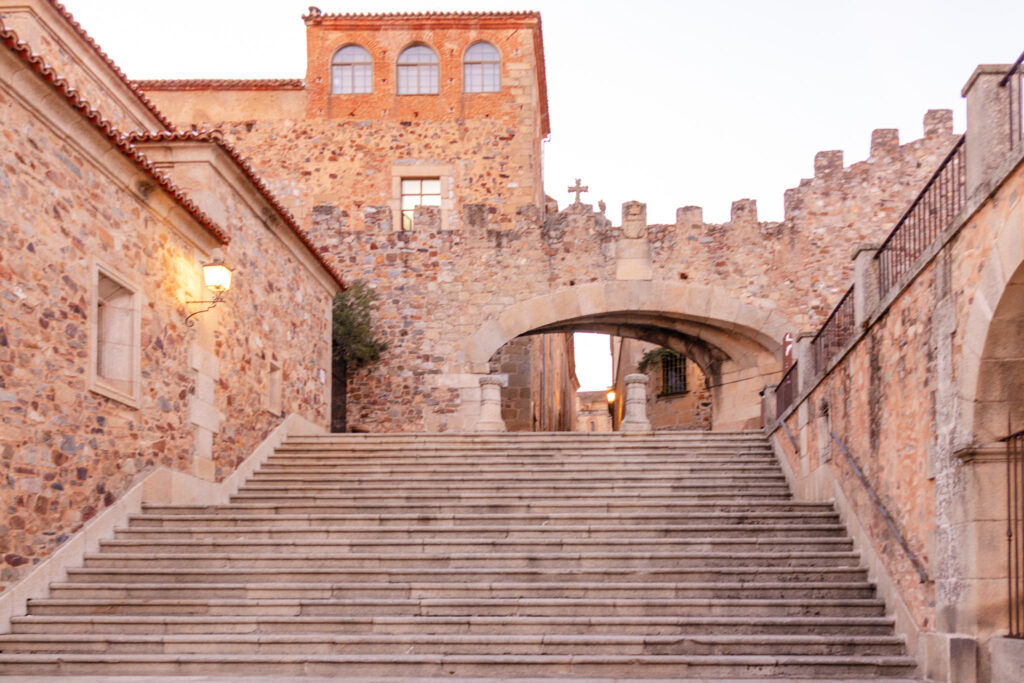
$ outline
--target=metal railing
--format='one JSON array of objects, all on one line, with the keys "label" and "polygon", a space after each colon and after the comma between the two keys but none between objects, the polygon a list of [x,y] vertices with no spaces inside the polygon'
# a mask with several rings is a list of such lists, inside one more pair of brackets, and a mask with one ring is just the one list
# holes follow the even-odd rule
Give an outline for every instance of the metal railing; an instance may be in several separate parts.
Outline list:
[{"label": "metal railing", "polygon": [[798,386],[798,364],[794,363],[785,374],[775,389],[776,409],[775,413],[776,417],[781,417],[784,413],[792,404],[796,398]]},{"label": "metal railing", "polygon": [[897,223],[875,255],[878,262],[879,296],[883,298],[916,263],[921,254],[933,244],[939,235],[963,209],[966,200],[965,137],[961,137],[926,184],[921,192]]},{"label": "metal railing", "polygon": [[895,520],[889,513],[881,498],[872,486],[868,478],[844,444],[834,431],[830,431],[829,434],[834,443],[838,446],[840,452],[844,457],[849,467],[864,489],[875,509],[881,517],[917,573],[921,583],[925,583],[929,580],[927,569],[919,557],[914,553],[905,537],[900,530]]},{"label": "metal railing", "polygon": [[833,310],[829,317],[811,342],[815,371],[820,373],[826,370],[828,362],[852,339],[855,334],[854,286],[852,285]]},{"label": "metal railing", "polygon": [[1003,439],[1006,443],[1007,505],[1007,536],[1009,637],[1014,638],[1024,638],[1024,566],[1024,498],[1024,430]]},{"label": "metal railing", "polygon": [[1009,146],[1012,151],[1024,141],[1024,102],[1024,95],[1022,91],[1024,87],[1024,71],[1022,71],[1022,63],[1024,63],[1024,53],[1022,53],[998,85],[1007,88],[1009,123]]}]

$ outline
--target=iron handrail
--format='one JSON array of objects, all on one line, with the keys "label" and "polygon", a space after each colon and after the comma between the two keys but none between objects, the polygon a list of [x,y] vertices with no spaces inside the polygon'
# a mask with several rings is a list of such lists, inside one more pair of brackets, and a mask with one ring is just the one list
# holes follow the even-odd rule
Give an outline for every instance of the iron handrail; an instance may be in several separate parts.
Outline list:
[{"label": "iron handrail", "polygon": [[822,372],[835,353],[842,349],[853,335],[855,318],[853,307],[855,285],[852,285],[847,291],[834,308],[811,342],[812,349],[814,356],[814,368],[816,372]]},{"label": "iron handrail", "polygon": [[1006,462],[1007,490],[1007,539],[1008,635],[1012,638],[1024,638],[1024,528],[1022,528],[1022,517],[1024,513],[1024,449],[1024,429],[1000,440],[1007,443]]},{"label": "iron handrail", "polygon": [[[883,297],[913,265],[918,258],[961,211],[966,201],[966,175],[964,153],[966,136],[962,135],[957,141],[882,243],[874,257],[878,264],[879,294]],[[924,207],[929,212],[922,217],[916,213]],[[907,233],[913,221],[916,230]],[[903,253],[894,255],[897,245]],[[936,188],[939,192],[938,197],[933,192]]]},{"label": "iron handrail", "polygon": [[865,490],[876,509],[881,515],[900,546],[918,574],[921,583],[925,583],[929,580],[927,570],[923,563],[912,550],[879,496],[870,483],[863,471],[846,448],[834,431],[829,431],[830,435]]}]

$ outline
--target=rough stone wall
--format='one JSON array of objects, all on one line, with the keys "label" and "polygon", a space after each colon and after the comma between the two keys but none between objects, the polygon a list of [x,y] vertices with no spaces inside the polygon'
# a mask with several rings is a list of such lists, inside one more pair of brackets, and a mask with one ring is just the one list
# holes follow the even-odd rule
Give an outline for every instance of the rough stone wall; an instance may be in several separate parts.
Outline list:
[{"label": "rough stone wall", "polygon": [[[785,422],[798,441],[795,450],[782,430],[774,434],[798,480],[814,487],[821,467],[827,469],[840,486],[920,630],[927,632],[989,634],[1005,627],[1005,485],[999,445],[979,456],[976,451],[1008,431],[1007,417],[1024,425],[1024,398],[1019,377],[999,364],[1021,353],[1019,311],[1024,311],[1019,282],[1024,281],[1024,165],[1018,165],[989,198],[986,191],[970,199],[969,219],[880,316]],[[924,584],[829,433],[835,432],[870,483],[911,548],[924,564],[930,578]],[[986,358],[1000,370],[986,377]]]},{"label": "rough stone wall", "polygon": [[516,338],[497,351],[490,361],[491,374],[507,375],[507,384],[501,388],[502,416],[508,431],[570,431],[575,428],[576,411],[575,392],[578,387],[573,364],[573,338],[571,334],[547,334]]},{"label": "rough stone wall", "polygon": [[531,347],[536,338],[530,337],[521,337],[513,340],[502,347],[491,360],[492,374],[503,374],[508,376],[508,384],[501,389],[501,414],[507,429],[514,432],[523,431],[532,431],[534,427],[532,388],[532,361]]},{"label": "rough stone wall", "polygon": [[[7,82],[0,85],[0,158],[0,402],[0,472],[0,590],[15,581],[153,467],[161,466],[217,480],[224,479],[281,419],[266,412],[266,368],[272,357],[283,369],[282,409],[326,425],[327,394],[317,368],[329,368],[329,292],[302,269],[261,224],[248,220],[238,207],[227,207],[233,240],[224,255],[238,276],[224,304],[200,317],[197,328],[186,328],[187,300],[207,298],[199,283],[199,262],[216,242],[152,185],[152,181],[56,95],[47,105],[77,124],[73,137],[28,110]],[[98,260],[141,292],[141,382],[138,405],[133,407],[89,390],[93,263]],[[219,424],[207,462],[198,460],[197,424]],[[196,394],[210,391],[212,406],[196,405]],[[22,73],[19,87],[31,84],[31,74]]]},{"label": "rough stone wall", "polygon": [[606,391],[577,391],[577,424],[576,431],[587,432],[612,432],[612,418],[608,406]]},{"label": "rough stone wall", "polygon": [[[646,388],[647,400],[647,415],[654,431],[710,430],[712,426],[712,403],[706,375],[692,359],[686,359],[686,392],[677,394],[662,394],[662,370],[660,362],[651,363],[644,373],[649,377]],[[659,349],[658,345],[627,338],[617,340],[616,347],[615,385],[619,398],[617,403],[621,413],[624,408],[625,375],[639,372],[639,363],[647,352]]]}]

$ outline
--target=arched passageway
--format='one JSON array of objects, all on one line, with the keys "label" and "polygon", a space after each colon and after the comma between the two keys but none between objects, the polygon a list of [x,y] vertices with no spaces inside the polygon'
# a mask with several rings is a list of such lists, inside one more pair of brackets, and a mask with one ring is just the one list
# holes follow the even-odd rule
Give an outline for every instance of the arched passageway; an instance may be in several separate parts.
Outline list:
[{"label": "arched passageway", "polygon": [[511,306],[482,324],[461,346],[465,361],[471,372],[487,374],[494,354],[511,340],[527,335],[581,332],[596,332],[651,342],[678,352],[693,360],[708,378],[712,392],[714,429],[723,430],[755,427],[760,419],[759,391],[780,375],[781,338],[791,328],[772,305],[761,302],[744,302],[715,287],[648,281],[612,281],[567,288]]}]

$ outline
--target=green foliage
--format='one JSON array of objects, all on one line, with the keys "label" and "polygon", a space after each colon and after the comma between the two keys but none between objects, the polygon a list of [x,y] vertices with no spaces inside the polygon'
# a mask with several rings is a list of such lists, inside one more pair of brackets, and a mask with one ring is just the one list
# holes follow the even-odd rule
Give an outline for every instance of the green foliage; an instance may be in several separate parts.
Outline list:
[{"label": "green foliage", "polygon": [[362,280],[351,282],[346,290],[338,293],[333,301],[333,352],[335,360],[344,362],[348,368],[353,369],[363,367],[379,360],[381,353],[387,349],[387,343],[377,339],[373,330],[371,319],[379,295]]},{"label": "green foliage", "polygon": [[642,373],[646,373],[648,369],[656,364],[660,366],[663,359],[668,358],[674,358],[680,355],[668,348],[660,347],[655,349],[650,350],[644,354],[638,364],[638,371]]}]

